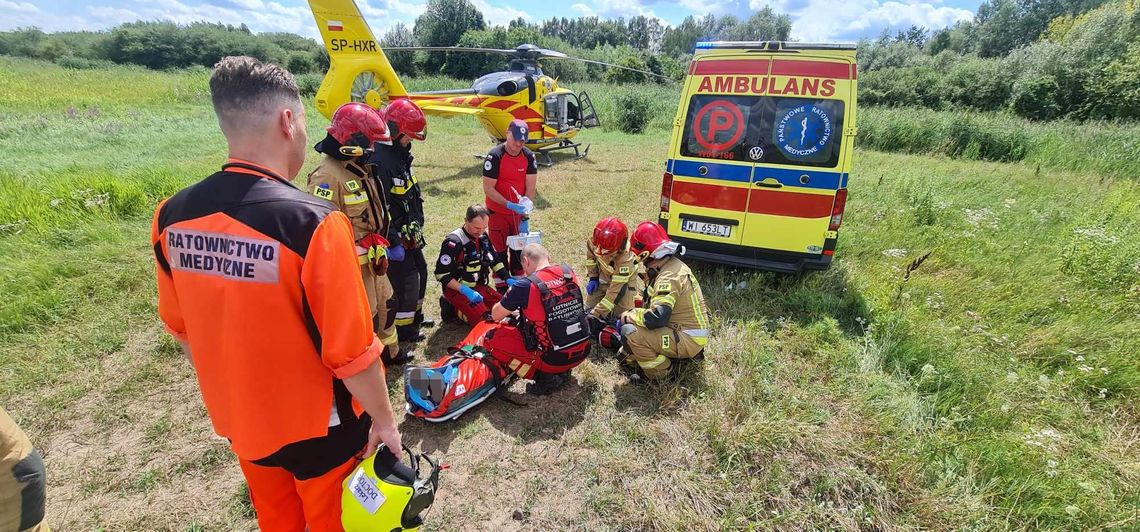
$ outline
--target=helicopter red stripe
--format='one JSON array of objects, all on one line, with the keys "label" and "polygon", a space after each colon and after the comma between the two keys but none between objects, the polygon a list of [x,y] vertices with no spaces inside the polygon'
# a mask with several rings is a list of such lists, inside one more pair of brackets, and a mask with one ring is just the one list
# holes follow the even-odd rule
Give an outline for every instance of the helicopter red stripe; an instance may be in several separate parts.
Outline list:
[{"label": "helicopter red stripe", "polygon": [[769,60],[704,60],[691,63],[690,74],[702,75],[725,74],[740,74],[763,75],[768,74]]},{"label": "helicopter red stripe", "polygon": [[510,113],[516,118],[524,120],[531,119],[537,119],[541,121],[543,116],[529,107],[521,106]]},{"label": "helicopter red stripe", "polygon": [[491,107],[503,110],[505,110],[515,105],[518,103],[510,100],[496,100],[498,101],[493,101],[487,104],[487,107]]},{"label": "helicopter red stripe", "polygon": [[775,60],[772,66],[771,75],[795,76],[800,77],[817,77],[847,79],[853,79],[853,72],[850,64],[815,61],[785,60]]}]

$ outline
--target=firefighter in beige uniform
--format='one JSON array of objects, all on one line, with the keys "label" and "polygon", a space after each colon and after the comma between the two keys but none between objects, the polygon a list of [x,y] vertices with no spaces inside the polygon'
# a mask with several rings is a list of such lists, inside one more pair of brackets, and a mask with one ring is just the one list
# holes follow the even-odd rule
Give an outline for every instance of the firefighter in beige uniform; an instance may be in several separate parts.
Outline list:
[{"label": "firefighter in beige uniform", "polygon": [[[384,348],[382,358],[387,365],[407,362],[412,356],[401,353],[395,326],[395,306],[394,291],[387,275],[388,260],[386,251],[390,244],[385,237],[389,216],[384,195],[366,164],[365,150],[377,142],[390,142],[387,126],[382,113],[362,103],[353,102],[342,105],[333,115],[326,138],[316,145],[314,149],[326,155],[308,177],[308,188],[310,193],[334,203],[351,221],[364,285],[373,315],[374,328]],[[358,156],[342,154],[340,149],[345,146],[363,148]]]},{"label": "firefighter in beige uniform", "polygon": [[596,226],[591,240],[587,242],[587,273],[588,277],[586,306],[590,311],[590,316],[604,323],[612,323],[624,313],[635,307],[636,298],[640,294],[642,284],[638,274],[639,264],[637,257],[628,250],[628,227],[617,217],[610,217],[601,220]]},{"label": "firefighter in beige uniform", "polygon": [[700,356],[708,342],[709,332],[709,315],[699,284],[689,267],[677,257],[678,245],[670,240],[661,225],[644,221],[635,230],[631,239],[631,249],[641,257],[646,271],[646,303],[644,308],[631,309],[622,315],[621,339],[626,356],[637,364],[643,374],[650,379],[660,379],[668,374],[674,359],[687,359]]}]

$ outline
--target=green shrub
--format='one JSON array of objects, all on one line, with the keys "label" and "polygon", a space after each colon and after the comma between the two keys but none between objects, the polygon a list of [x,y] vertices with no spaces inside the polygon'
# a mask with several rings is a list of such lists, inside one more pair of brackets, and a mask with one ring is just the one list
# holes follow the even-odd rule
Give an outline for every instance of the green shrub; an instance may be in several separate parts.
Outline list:
[{"label": "green shrub", "polygon": [[322,83],[324,76],[323,74],[307,73],[309,74],[304,74],[296,75],[295,78],[302,96],[309,97],[314,96]]},{"label": "green shrub", "polygon": [[55,63],[65,68],[80,70],[109,68],[115,65],[110,61],[95,59],[91,59],[70,55],[66,55],[56,60]]},{"label": "green shrub", "polygon": [[315,71],[315,62],[312,54],[304,51],[292,51],[288,53],[284,66],[294,75],[305,74]]},{"label": "green shrub", "polygon": [[616,98],[616,120],[619,130],[628,133],[640,133],[644,131],[651,118],[650,113],[652,103],[650,97],[636,90],[620,93]]},{"label": "green shrub", "polygon": [[1012,97],[1010,104],[1013,111],[1020,116],[1038,120],[1045,120],[1059,117],[1061,113],[1061,108],[1057,99],[1060,88],[1054,76],[1046,74],[1018,80],[1013,86]]}]

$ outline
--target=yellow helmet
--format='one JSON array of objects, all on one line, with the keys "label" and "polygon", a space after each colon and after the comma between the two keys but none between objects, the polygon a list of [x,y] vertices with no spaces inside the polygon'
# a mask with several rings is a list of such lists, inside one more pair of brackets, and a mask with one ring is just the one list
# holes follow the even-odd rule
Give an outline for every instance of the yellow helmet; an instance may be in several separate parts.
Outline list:
[{"label": "yellow helmet", "polygon": [[[408,458],[408,464],[399,461],[384,445],[375,453],[364,460],[343,482],[342,503],[342,524],[346,532],[361,532],[417,530],[423,523],[423,513],[433,504],[441,467],[426,455],[417,455],[405,446],[404,450]],[[431,466],[430,473],[424,478],[420,478],[420,465],[421,459]]]}]

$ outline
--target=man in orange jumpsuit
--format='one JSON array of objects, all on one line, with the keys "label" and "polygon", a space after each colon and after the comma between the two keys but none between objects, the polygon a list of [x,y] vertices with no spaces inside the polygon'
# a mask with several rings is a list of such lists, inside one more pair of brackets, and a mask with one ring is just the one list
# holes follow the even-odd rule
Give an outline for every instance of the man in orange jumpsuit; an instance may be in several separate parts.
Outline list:
[{"label": "man in orange jumpsuit", "polygon": [[178,339],[195,368],[204,403],[216,432],[229,440],[246,479],[262,531],[340,531],[341,482],[357,463],[382,443],[398,455],[401,447],[380,360],[381,344],[374,333],[349,219],[329,203],[290,184],[303,165],[307,141],[304,111],[293,76],[280,67],[248,57],[226,57],[216,65],[209,83],[213,105],[229,148],[229,159],[219,171],[159,204],[153,222],[151,239],[157,263],[158,312],[168,331]]}]

